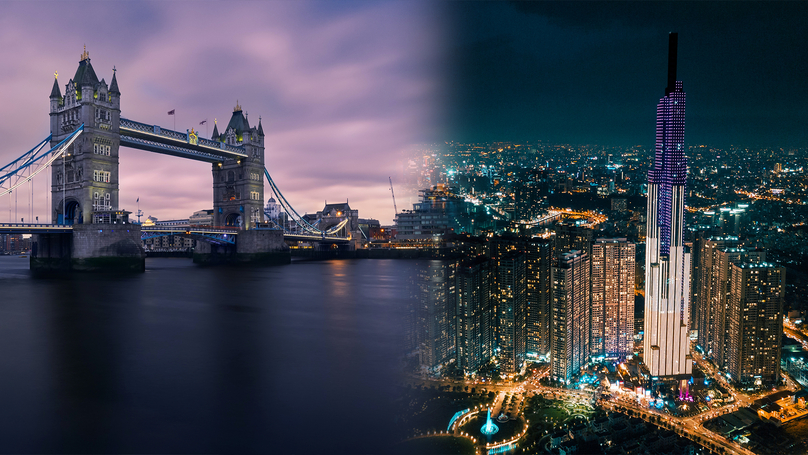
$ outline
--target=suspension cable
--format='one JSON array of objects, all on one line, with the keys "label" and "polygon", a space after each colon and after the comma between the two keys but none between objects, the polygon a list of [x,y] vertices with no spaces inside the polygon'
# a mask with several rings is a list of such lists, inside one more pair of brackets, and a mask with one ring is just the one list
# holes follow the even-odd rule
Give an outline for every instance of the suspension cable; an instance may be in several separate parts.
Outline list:
[{"label": "suspension cable", "polygon": [[[17,162],[31,154],[25,162],[15,169],[0,176],[0,185],[8,181],[13,177],[16,177],[15,183],[6,190],[0,190],[0,197],[12,192],[26,181],[31,179],[50,166],[56,159],[65,155],[67,149],[84,130],[84,124],[47,152],[42,154],[38,154],[45,142],[49,140],[51,136],[36,147],[10,164],[3,167],[0,170],[4,170],[10,167],[13,163]],[[18,175],[20,171],[45,158],[53,152],[49,159],[22,181],[22,176]],[[66,180],[65,175],[62,180]],[[36,152],[32,153],[35,148]]]}]

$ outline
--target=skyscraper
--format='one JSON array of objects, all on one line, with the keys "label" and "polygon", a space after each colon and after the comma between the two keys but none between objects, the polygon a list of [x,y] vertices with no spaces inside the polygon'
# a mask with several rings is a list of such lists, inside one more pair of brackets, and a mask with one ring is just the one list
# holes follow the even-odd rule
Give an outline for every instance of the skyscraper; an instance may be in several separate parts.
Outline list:
[{"label": "skyscraper", "polygon": [[707,240],[704,244],[701,256],[703,260],[700,269],[702,275],[699,307],[700,321],[698,336],[698,344],[704,351],[705,356],[713,359],[716,364],[722,368],[726,366],[728,315],[730,284],[730,268],[732,264],[765,262],[766,256],[765,251],[757,249],[750,249],[737,246],[737,237],[718,237]]},{"label": "skyscraper", "polygon": [[693,282],[696,287],[693,292],[698,300],[693,301],[695,318],[691,322],[691,328],[697,330],[698,335],[697,344],[708,358],[713,358],[718,352],[716,341],[718,335],[717,330],[725,330],[717,318],[718,314],[715,309],[726,303],[720,298],[720,279],[721,275],[718,271],[718,252],[725,248],[737,247],[739,243],[738,237],[722,237],[718,236],[705,239],[699,242],[698,258],[699,262],[697,269],[699,274]]},{"label": "skyscraper", "polygon": [[520,369],[525,359],[526,353],[526,293],[527,289],[526,274],[526,257],[524,253],[514,251],[505,254],[496,259],[496,278],[497,338],[498,355],[502,369],[507,373],[514,373]]},{"label": "skyscraper", "polygon": [[554,379],[568,382],[588,362],[590,351],[590,259],[586,252],[575,250],[561,255],[556,259],[556,263],[552,269],[552,318],[551,359],[551,373]]},{"label": "skyscraper", "polygon": [[692,368],[688,335],[689,311],[690,255],[684,246],[684,210],[687,163],[684,153],[685,97],[682,82],[676,80],[678,34],[670,33],[669,40],[668,78],[665,94],[657,104],[657,120],[654,163],[648,174],[648,190],[645,287],[646,293],[644,327],[644,361],[652,377],[671,377],[691,374]]},{"label": "skyscraper", "polygon": [[527,311],[526,318],[527,356],[531,357],[539,355],[545,355],[549,352],[550,340],[551,312],[551,272],[553,253],[553,243],[550,239],[533,238],[526,242],[527,272]]},{"label": "skyscraper", "polygon": [[493,269],[494,262],[484,256],[462,261],[458,267],[456,275],[456,345],[457,366],[466,372],[476,372],[479,368],[490,360],[493,354],[494,342],[494,335],[496,327],[496,315],[494,309],[495,302],[492,295],[495,285],[495,273]]},{"label": "skyscraper", "polygon": [[785,267],[763,262],[732,263],[730,270],[731,280],[727,313],[728,328],[726,357],[727,371],[733,381],[745,385],[754,386],[773,385],[777,383],[779,378],[783,328],[783,304],[785,288]]},{"label": "skyscraper", "polygon": [[456,279],[457,263],[452,261],[431,260],[418,272],[417,281],[419,292],[418,303],[415,308],[416,342],[418,347],[420,364],[423,368],[432,369],[439,367],[442,363],[454,356],[456,342],[455,315]]},{"label": "skyscraper", "polygon": [[627,356],[633,353],[634,317],[635,245],[624,238],[610,239],[600,238],[592,246],[591,272],[592,302],[591,307],[591,355],[596,356],[603,356],[607,358],[624,360]]}]

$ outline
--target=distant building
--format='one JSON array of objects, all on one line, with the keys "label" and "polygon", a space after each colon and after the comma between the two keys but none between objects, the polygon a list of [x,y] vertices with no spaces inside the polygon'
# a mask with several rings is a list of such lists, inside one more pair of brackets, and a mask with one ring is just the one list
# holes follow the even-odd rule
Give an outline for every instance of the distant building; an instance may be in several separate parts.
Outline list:
[{"label": "distant building", "polygon": [[494,262],[487,258],[479,257],[461,262],[457,269],[456,278],[456,352],[458,367],[467,372],[474,372],[491,360],[495,342],[496,319],[495,302],[493,296],[495,284]]},{"label": "distant building", "polygon": [[591,274],[592,301],[591,306],[591,355],[622,360],[633,353],[634,317],[635,245],[624,238],[617,239],[597,239],[592,247]]},{"label": "distant building", "polygon": [[584,252],[576,250],[562,254],[558,257],[552,271],[553,292],[551,354],[551,373],[554,379],[568,383],[588,361],[590,352],[590,257]]},{"label": "distant building", "polygon": [[21,234],[0,234],[0,254],[16,254],[29,251],[31,248],[31,237],[26,238]]},{"label": "distant building", "polygon": [[[181,235],[166,235],[150,238],[143,241],[144,247],[148,250],[182,250],[193,249],[196,245],[196,241],[191,238]],[[149,226],[162,227],[182,229],[190,227],[189,219],[183,219],[159,221],[157,218],[149,216],[143,226]]]},{"label": "distant building", "polygon": [[457,233],[464,232],[472,232],[470,212],[470,203],[466,202],[463,197],[458,196],[449,188],[441,184],[429,189],[421,190],[421,201],[412,205],[414,210],[404,210],[396,215],[395,222],[398,239],[407,240],[420,240],[429,239],[453,231]]},{"label": "distant building", "polygon": [[188,219],[189,224],[193,226],[213,226],[213,209],[207,209],[194,212]]},{"label": "distant building", "polygon": [[347,224],[339,233],[345,236],[350,235],[354,240],[359,241],[363,237],[359,227],[359,223],[358,210],[352,209],[347,201],[344,203],[338,203],[326,204],[322,210],[316,213],[316,218],[319,223],[317,227],[321,230],[326,231],[334,227],[347,220]]},{"label": "distant building", "polygon": [[627,199],[623,198],[612,198],[611,201],[611,210],[613,211],[622,212],[626,212],[627,210]]},{"label": "distant building", "polygon": [[731,280],[729,302],[727,313],[728,326],[727,361],[727,371],[732,380],[743,385],[756,386],[770,386],[776,384],[779,380],[783,327],[783,305],[785,289],[785,267],[775,265],[770,263],[736,263],[731,265]]},{"label": "distant building", "polygon": [[265,221],[276,223],[279,226],[283,226],[282,215],[284,213],[282,209],[280,204],[278,204],[274,198],[270,197],[267,201],[266,205],[264,208],[264,215]]},{"label": "distant building", "polygon": [[375,219],[364,219],[360,218],[358,221],[359,228],[361,232],[363,240],[369,241],[374,240],[382,240],[384,231],[383,232],[379,221]]},{"label": "distant building", "polygon": [[591,245],[594,238],[594,229],[585,227],[572,223],[559,223],[554,227],[555,235],[555,248],[556,256],[574,250],[579,250],[591,255]]}]

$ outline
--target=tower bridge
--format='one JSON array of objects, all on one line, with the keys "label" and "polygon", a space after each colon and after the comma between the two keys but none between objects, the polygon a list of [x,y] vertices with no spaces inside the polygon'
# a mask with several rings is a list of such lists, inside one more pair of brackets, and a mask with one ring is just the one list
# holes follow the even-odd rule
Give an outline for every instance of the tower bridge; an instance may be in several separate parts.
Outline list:
[{"label": "tower bridge", "polygon": [[[56,73],[50,96],[50,136],[10,164],[0,167],[0,196],[9,195],[28,186],[32,188],[32,178],[50,171],[51,217],[53,224],[0,223],[0,233],[25,233],[34,235],[31,262],[32,270],[90,269],[115,269],[143,270],[145,254],[142,244],[143,239],[164,235],[186,235],[198,240],[194,260],[201,263],[223,261],[272,263],[289,261],[290,253],[285,241],[304,241],[338,245],[350,245],[351,233],[345,222],[326,230],[321,230],[299,215],[284,197],[266,169],[264,144],[265,136],[261,119],[256,126],[251,126],[240,105],[236,104],[228,124],[220,133],[216,124],[211,138],[202,138],[193,129],[181,132],[121,117],[121,96],[115,67],[110,82],[98,78],[85,48],[73,77],[65,84],[63,94]],[[213,226],[176,229],[144,227],[129,221],[130,212],[121,208],[119,190],[119,150],[121,146],[210,163],[213,182]],[[265,177],[290,222],[281,226],[264,224],[263,215]]]}]

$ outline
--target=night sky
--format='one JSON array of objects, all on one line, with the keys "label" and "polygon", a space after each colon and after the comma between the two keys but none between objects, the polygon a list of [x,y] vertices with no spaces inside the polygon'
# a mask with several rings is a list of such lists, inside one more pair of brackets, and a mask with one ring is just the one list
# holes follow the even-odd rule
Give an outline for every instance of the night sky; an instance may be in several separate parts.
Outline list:
[{"label": "night sky", "polygon": [[[111,81],[113,66],[117,66],[123,117],[171,128],[175,119],[165,113],[175,108],[178,131],[193,127],[208,135],[202,120],[225,125],[238,99],[253,125],[263,117],[270,173],[298,212],[314,213],[328,202],[348,201],[365,216],[391,224],[393,216],[387,177],[397,178],[404,152],[414,144],[449,141],[530,141],[652,146],[656,103],[665,92],[668,32],[679,32],[679,76],[688,95],[686,142],[690,144],[808,147],[808,50],[808,2],[586,3],[299,1],[247,2],[112,2],[4,2],[0,23],[0,103],[2,107],[0,163],[9,163],[48,134],[48,99],[55,70],[62,88],[75,71],[85,43],[98,77]],[[210,165],[126,148],[121,151],[121,208],[135,211],[137,197],[144,212],[163,220],[181,218],[212,205]],[[0,201],[0,221],[7,221],[6,201]],[[44,215],[45,203],[37,195],[36,212]]]},{"label": "night sky", "polygon": [[654,138],[655,107],[666,86],[668,32],[679,32],[678,80],[682,80],[688,97],[686,137],[687,144],[759,146],[808,146],[808,26],[808,2],[526,2],[506,3],[450,2],[443,13],[451,26],[448,35],[447,136],[458,141],[529,140],[612,145],[653,145]]}]

